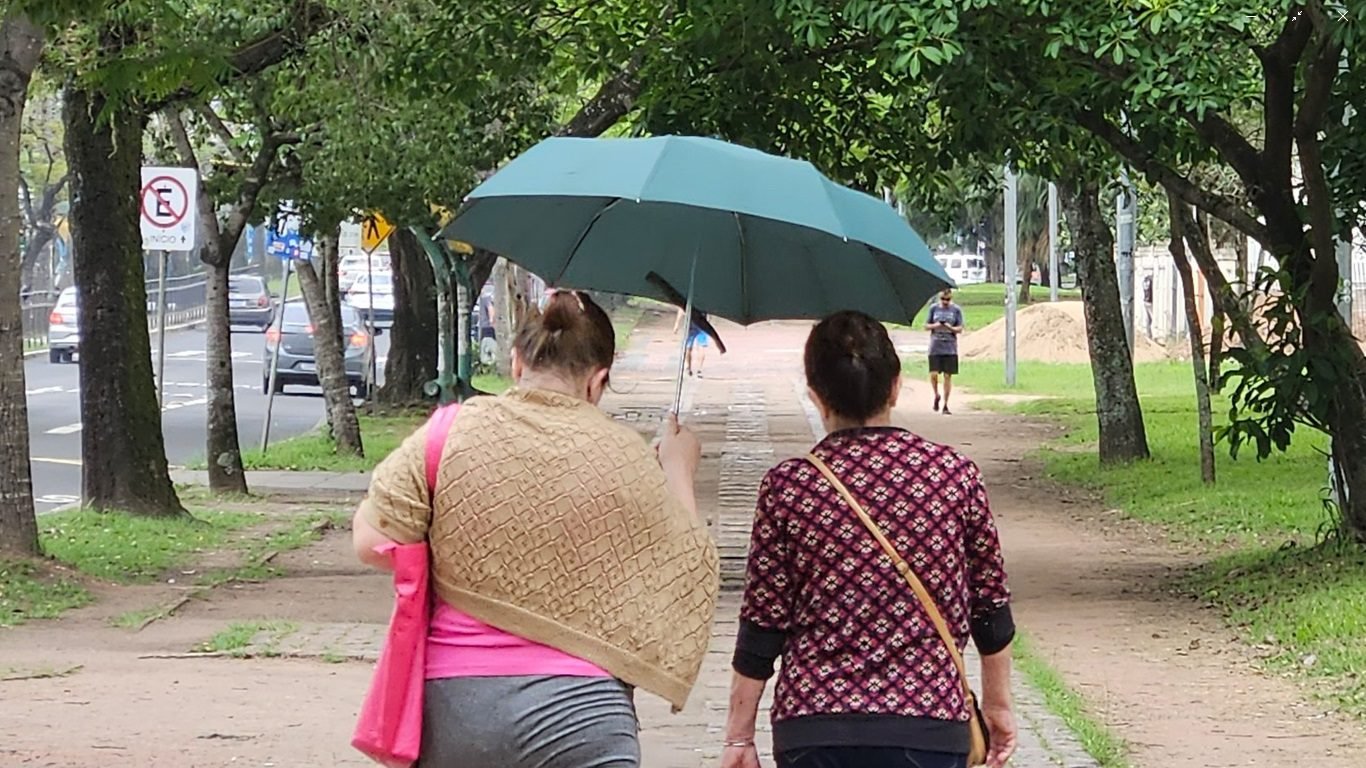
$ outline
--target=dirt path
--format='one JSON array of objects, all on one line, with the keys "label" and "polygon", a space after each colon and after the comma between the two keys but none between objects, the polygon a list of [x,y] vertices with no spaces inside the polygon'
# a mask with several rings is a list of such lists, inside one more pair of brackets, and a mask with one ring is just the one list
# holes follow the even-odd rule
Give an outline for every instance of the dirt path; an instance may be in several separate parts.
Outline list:
[{"label": "dirt path", "polygon": [[1317,767],[1358,768],[1366,764],[1362,724],[1326,714],[1293,682],[1265,674],[1254,666],[1246,649],[1217,617],[1191,600],[1171,595],[1171,579],[1200,559],[1198,552],[1183,552],[1164,535],[1108,511],[1086,495],[1053,486],[1026,457],[1056,426],[960,408],[949,419],[928,412],[929,385],[912,381],[903,419],[931,438],[961,446],[983,466],[1002,532],[1016,601],[1016,616],[1043,653],[1090,702],[1099,716],[1131,744],[1133,764],[1139,768],[1211,768],[1291,765],[1309,758]]},{"label": "dirt path", "polygon": [[[109,620],[128,611],[163,605],[184,592],[177,584],[101,589],[101,601],[62,620],[0,631],[0,678],[33,676],[0,682],[0,766],[83,768],[114,766],[365,766],[347,740],[371,667],[348,659],[373,659],[390,607],[387,578],[355,564],[346,531],[332,531],[321,542],[276,559],[287,575],[268,583],[227,585],[138,633],[113,627]],[[1191,561],[1159,537],[1037,480],[1038,468],[1021,459],[1057,428],[980,412],[964,397],[952,418],[931,414],[925,385],[912,381],[899,416],[907,426],[964,448],[984,465],[1005,539],[1020,620],[1047,655],[1132,745],[1137,768],[1278,766],[1306,758],[1325,768],[1366,765],[1361,726],[1321,715],[1292,683],[1258,674],[1227,630],[1195,604],[1163,594],[1165,579]],[[690,382],[684,410],[705,441],[699,496],[720,537],[736,537],[762,472],[775,461],[808,448],[812,434],[797,375],[803,330],[771,327],[727,335],[736,354],[707,360],[706,378]],[[676,717],[650,696],[640,703],[648,768],[694,768],[715,765],[719,720],[724,715],[734,604],[727,596],[703,678],[686,711]],[[672,393],[668,370],[674,347],[659,334],[645,333],[620,365],[610,409],[648,435]],[[185,653],[235,622],[287,622],[287,631],[261,633],[250,648],[277,658],[188,657]],[[1047,744],[1016,762],[1019,768],[1085,764]],[[337,493],[324,506],[348,510],[357,499]]]}]

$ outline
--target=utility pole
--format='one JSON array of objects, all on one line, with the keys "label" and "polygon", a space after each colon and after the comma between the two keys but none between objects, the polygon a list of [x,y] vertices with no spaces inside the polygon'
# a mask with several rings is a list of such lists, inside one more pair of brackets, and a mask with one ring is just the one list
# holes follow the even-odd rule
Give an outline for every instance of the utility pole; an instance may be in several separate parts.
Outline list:
[{"label": "utility pole", "polygon": [[1118,282],[1125,333],[1131,357],[1135,351],[1134,262],[1135,232],[1137,212],[1137,198],[1126,169],[1121,169],[1122,189],[1116,200],[1116,241]]},{"label": "utility pole", "polygon": [[1049,182],[1048,189],[1049,264],[1050,301],[1056,303],[1059,299],[1060,270],[1058,245],[1059,227],[1058,191],[1055,183]]},{"label": "utility pole", "polygon": [[1004,203],[1005,247],[1005,321],[1006,325],[1005,374],[1005,385],[1013,388],[1016,384],[1016,322],[1017,296],[1016,281],[1018,273],[1018,201],[1017,178],[1014,172],[1007,166],[1005,172],[1005,199]]}]

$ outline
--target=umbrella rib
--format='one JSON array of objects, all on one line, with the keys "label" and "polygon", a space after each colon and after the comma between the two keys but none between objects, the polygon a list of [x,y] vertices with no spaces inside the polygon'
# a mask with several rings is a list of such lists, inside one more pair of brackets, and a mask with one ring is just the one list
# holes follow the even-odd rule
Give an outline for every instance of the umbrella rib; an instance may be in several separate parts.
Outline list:
[{"label": "umbrella rib", "polygon": [[885,280],[897,302],[901,307],[906,319],[906,325],[913,325],[914,313],[908,312],[904,300],[899,291],[896,290],[895,285],[882,260],[880,250],[874,247],[864,244],[869,251],[874,263],[882,274]]},{"label": "umbrella rib", "polygon": [[746,239],[742,220],[739,213],[733,211],[732,215],[736,224],[739,241],[739,258],[741,301],[741,311],[743,323],[748,325],[751,313],[746,258]]},{"label": "umbrella rib", "polygon": [[605,213],[621,202],[622,198],[615,198],[606,205],[598,209],[573,244],[562,266],[550,283],[553,287],[558,285],[569,268],[579,249],[593,228]]}]

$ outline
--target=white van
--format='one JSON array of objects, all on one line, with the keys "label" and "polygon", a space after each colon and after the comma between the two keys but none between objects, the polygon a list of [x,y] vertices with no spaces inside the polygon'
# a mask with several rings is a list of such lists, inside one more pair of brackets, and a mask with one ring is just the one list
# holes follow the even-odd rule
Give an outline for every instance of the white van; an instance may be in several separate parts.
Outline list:
[{"label": "white van", "polygon": [[969,254],[938,254],[936,259],[949,275],[958,285],[975,284],[986,282],[986,267],[985,260],[981,257]]}]

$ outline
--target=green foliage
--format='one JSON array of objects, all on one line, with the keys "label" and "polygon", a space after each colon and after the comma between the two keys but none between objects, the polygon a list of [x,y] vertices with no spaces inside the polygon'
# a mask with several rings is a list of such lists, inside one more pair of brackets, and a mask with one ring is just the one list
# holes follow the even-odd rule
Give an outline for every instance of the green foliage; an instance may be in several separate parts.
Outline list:
[{"label": "green foliage", "polygon": [[1235,457],[1244,445],[1254,446],[1258,460],[1289,448],[1297,423],[1327,432],[1338,389],[1348,384],[1343,372],[1351,370],[1348,350],[1332,348],[1311,352],[1304,341],[1306,333],[1323,332],[1324,327],[1341,322],[1335,312],[1322,316],[1306,316],[1296,308],[1304,305],[1306,288],[1296,288],[1286,271],[1265,269],[1258,278],[1258,293],[1270,297],[1261,311],[1266,323],[1267,349],[1234,348],[1228,354],[1239,366],[1224,373],[1225,384],[1232,384],[1228,425],[1219,430],[1220,438],[1227,441]]}]

